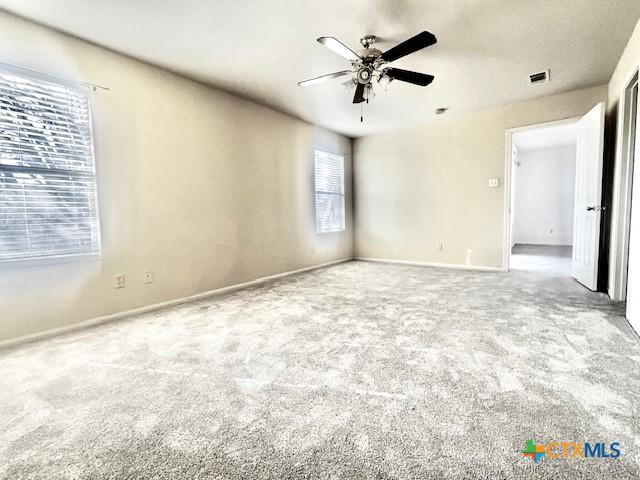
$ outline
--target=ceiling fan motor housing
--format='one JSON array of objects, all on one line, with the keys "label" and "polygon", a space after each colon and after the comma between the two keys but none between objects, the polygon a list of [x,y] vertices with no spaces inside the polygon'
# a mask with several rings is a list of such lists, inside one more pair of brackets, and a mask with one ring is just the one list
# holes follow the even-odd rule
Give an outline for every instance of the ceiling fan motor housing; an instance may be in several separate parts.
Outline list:
[{"label": "ceiling fan motor housing", "polygon": [[373,45],[376,41],[377,37],[373,35],[366,35],[360,38],[360,42],[363,48],[359,53],[365,63],[371,63],[383,54],[381,51],[373,47]]},{"label": "ceiling fan motor housing", "polygon": [[360,49],[359,54],[365,62],[372,62],[377,59],[383,54],[380,50],[373,48]]}]

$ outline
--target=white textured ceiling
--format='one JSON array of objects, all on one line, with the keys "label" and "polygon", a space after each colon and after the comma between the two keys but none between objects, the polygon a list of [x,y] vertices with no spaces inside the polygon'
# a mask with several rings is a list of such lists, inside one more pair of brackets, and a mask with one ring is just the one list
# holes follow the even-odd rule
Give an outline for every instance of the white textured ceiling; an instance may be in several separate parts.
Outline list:
[{"label": "white textured ceiling", "polygon": [[[607,82],[640,15],[640,0],[213,0],[0,0],[0,8],[208,83],[349,136],[358,136],[429,121],[437,107],[450,107],[450,115]],[[339,82],[301,88],[295,84],[299,80],[348,68],[349,63],[314,41],[318,36],[334,36],[355,49],[360,36],[369,32],[382,38],[378,46],[382,51],[425,29],[437,35],[438,44],[395,62],[394,66],[436,75],[435,83],[425,88],[396,82],[365,106],[365,123],[360,123],[360,109]],[[527,85],[527,75],[550,67],[552,83],[532,87]]]},{"label": "white textured ceiling", "polygon": [[550,126],[531,129],[513,134],[513,142],[519,152],[523,152],[543,149],[565,147],[576,145],[578,128],[577,122],[556,126]]}]

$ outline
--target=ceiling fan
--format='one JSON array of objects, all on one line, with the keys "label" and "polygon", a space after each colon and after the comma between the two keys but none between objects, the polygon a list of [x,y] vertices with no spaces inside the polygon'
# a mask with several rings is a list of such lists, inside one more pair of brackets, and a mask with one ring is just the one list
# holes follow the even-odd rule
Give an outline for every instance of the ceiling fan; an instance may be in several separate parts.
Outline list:
[{"label": "ceiling fan", "polygon": [[363,48],[358,54],[333,37],[319,37],[317,41],[344,58],[351,62],[352,69],[336,72],[299,82],[298,86],[307,86],[338,78],[351,77],[347,84],[356,85],[353,103],[362,103],[374,97],[373,82],[389,84],[392,80],[396,80],[422,86],[428,86],[435,78],[431,75],[386,66],[386,64],[434,44],[438,41],[433,34],[428,31],[424,31],[384,52],[372,47],[377,38],[372,35],[367,35],[361,38],[360,42]]}]

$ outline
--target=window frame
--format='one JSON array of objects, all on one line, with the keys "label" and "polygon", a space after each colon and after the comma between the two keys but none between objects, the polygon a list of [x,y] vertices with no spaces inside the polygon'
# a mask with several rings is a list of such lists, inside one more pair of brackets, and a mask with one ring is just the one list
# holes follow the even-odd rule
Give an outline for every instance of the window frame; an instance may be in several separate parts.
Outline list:
[{"label": "window frame", "polygon": [[[90,153],[92,161],[92,167],[89,172],[92,179],[92,188],[95,204],[95,219],[96,251],[65,254],[57,254],[8,259],[0,259],[0,270],[16,268],[100,261],[102,257],[102,239],[97,164],[94,136],[93,109],[90,92],[87,85],[67,79],[28,68],[0,61],[0,70],[6,73],[12,73],[16,75],[25,77],[33,81],[49,83],[68,88],[86,97],[88,118],[87,125],[89,133]],[[25,171],[29,171],[29,167],[25,167]]]},{"label": "window frame", "polygon": [[[342,153],[338,153],[321,147],[315,147],[314,150],[313,175],[314,187],[314,215],[315,233],[318,235],[342,233],[346,233],[346,204],[345,161],[346,154]],[[340,157],[341,161],[341,193],[319,191],[317,188],[317,178],[316,171],[317,153],[319,152],[325,155]],[[342,209],[343,215],[340,229],[334,230],[319,230],[318,219],[318,205],[317,198],[318,194],[337,197],[341,197],[342,203]]]}]

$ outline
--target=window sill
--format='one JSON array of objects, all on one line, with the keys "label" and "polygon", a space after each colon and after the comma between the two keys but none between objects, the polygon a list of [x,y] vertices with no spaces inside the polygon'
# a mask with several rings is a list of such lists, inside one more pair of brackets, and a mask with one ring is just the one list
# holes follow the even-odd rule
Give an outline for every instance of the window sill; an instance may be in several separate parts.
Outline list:
[{"label": "window sill", "polygon": [[96,253],[92,254],[81,254],[52,256],[26,259],[6,260],[0,260],[0,271],[13,269],[65,264],[74,263],[81,263],[96,262],[101,260],[101,253]]}]

